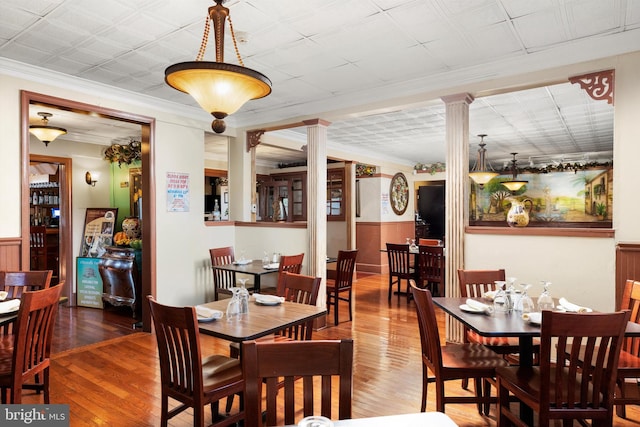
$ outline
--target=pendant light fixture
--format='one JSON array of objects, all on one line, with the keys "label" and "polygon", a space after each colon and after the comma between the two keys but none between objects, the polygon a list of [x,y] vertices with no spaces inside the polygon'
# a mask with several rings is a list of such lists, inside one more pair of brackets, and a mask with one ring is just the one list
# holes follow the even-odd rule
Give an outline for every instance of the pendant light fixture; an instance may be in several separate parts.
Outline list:
[{"label": "pendant light fixture", "polygon": [[493,178],[500,175],[491,168],[490,164],[487,166],[485,157],[486,153],[484,138],[488,135],[484,134],[476,135],[481,138],[479,146],[477,160],[469,175],[476,184],[481,188]]},{"label": "pendant light fixture", "polygon": [[503,181],[501,184],[503,185],[513,193],[517,192],[519,190],[529,182],[527,181],[517,179],[517,162],[516,157],[517,153],[509,153],[514,157],[511,161],[512,165],[512,180],[507,181]]},{"label": "pendant light fixture", "polygon": [[[215,0],[216,5],[209,8],[201,46],[195,61],[178,63],[170,66],[165,70],[165,80],[167,84],[176,89],[191,95],[205,111],[209,112],[214,118],[212,125],[212,130],[217,133],[224,133],[226,125],[223,119],[238,110],[249,100],[263,98],[271,93],[271,81],[264,75],[259,72],[245,67],[238,51],[236,39],[228,9],[221,4],[226,0]],[[239,65],[224,63],[224,32],[226,18],[229,18],[230,30]],[[203,61],[210,30],[210,21],[213,21],[216,53],[216,62]]]},{"label": "pendant light fixture", "polygon": [[67,130],[60,127],[48,126],[48,118],[53,116],[51,113],[43,112],[38,112],[37,115],[42,117],[42,125],[31,125],[29,128],[30,133],[37,137],[37,138],[47,146],[51,142],[61,135],[66,134]]}]

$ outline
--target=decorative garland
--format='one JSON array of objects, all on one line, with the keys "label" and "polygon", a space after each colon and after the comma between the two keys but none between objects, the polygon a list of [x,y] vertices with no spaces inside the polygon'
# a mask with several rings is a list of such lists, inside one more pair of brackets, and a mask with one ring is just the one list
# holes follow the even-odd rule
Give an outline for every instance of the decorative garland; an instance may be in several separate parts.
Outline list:
[{"label": "decorative garland", "polygon": [[369,176],[373,176],[376,172],[376,166],[361,164],[357,163],[359,164],[356,164],[356,177]]},{"label": "decorative garland", "polygon": [[104,158],[112,163],[118,162],[118,166],[121,167],[122,163],[130,165],[133,161],[141,160],[141,141],[132,140],[127,144],[122,145],[116,143],[107,148],[104,154]]},{"label": "decorative garland", "polygon": [[[567,172],[572,171],[575,173],[580,170],[597,169],[609,168],[613,167],[613,161],[606,161],[608,162],[570,163],[562,163],[550,165],[543,167],[529,167],[517,168],[517,174],[523,173],[544,174],[554,172]],[[505,174],[512,174],[513,170],[509,167],[505,167],[498,173]]]},{"label": "decorative garland", "polygon": [[426,164],[418,163],[414,166],[414,170],[420,172],[427,172],[433,175],[438,172],[445,172],[446,170],[446,164],[441,162],[435,162],[437,163],[430,164]]}]

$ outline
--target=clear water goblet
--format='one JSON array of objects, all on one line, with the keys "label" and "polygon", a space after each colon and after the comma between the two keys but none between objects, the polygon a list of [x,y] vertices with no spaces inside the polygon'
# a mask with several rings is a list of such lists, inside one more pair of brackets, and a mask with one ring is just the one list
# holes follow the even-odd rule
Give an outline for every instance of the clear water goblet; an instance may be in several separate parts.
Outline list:
[{"label": "clear water goblet", "polygon": [[532,286],[529,284],[520,285],[523,287],[522,294],[517,305],[517,309],[523,313],[532,313],[535,309],[535,305],[532,299],[528,294],[528,289]]},{"label": "clear water goblet", "polygon": [[227,306],[226,314],[227,320],[230,322],[236,320],[240,314],[240,305],[239,288],[231,288],[232,294],[233,294]]},{"label": "clear water goblet", "polygon": [[546,310],[553,310],[554,306],[554,303],[548,288],[551,284],[551,282],[542,280],[541,282],[543,285],[544,290],[539,297],[537,302],[539,311]]},{"label": "clear water goblet", "polygon": [[239,303],[239,314],[244,314],[248,313],[249,292],[246,288],[246,284],[249,278],[238,278],[239,283],[240,282],[241,286],[238,291]]}]

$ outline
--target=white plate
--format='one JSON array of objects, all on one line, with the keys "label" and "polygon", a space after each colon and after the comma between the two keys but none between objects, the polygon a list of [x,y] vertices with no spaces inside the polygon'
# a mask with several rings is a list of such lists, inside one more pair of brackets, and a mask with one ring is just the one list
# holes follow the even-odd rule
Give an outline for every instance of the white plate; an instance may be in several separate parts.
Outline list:
[{"label": "white plate", "polygon": [[240,260],[232,262],[234,263],[232,264],[236,265],[244,265],[248,264],[252,262],[252,260]]},{"label": "white plate", "polygon": [[463,304],[458,307],[461,309],[461,310],[469,313],[484,313],[484,310],[477,309],[466,304]]},{"label": "white plate", "polygon": [[282,298],[277,296],[271,295],[258,295],[255,300],[256,304],[263,305],[267,305],[271,306],[278,305],[282,303]]},{"label": "white plate", "polygon": [[279,269],[279,263],[273,263],[263,266],[264,269],[271,270]]}]

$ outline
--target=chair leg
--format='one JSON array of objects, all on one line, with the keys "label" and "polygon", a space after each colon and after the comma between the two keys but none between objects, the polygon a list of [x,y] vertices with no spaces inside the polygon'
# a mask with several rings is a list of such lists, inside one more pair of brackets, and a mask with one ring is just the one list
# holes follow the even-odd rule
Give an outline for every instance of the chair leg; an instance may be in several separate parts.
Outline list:
[{"label": "chair leg", "polygon": [[464,390],[468,390],[468,378],[463,378],[461,382],[461,386]]},{"label": "chair leg", "polygon": [[334,325],[338,325],[339,319],[339,314],[338,316],[339,310],[338,311],[339,303],[339,292],[336,287],[336,292],[334,295],[335,306],[334,315]]},{"label": "chair leg", "polygon": [[475,394],[478,399],[477,404],[477,405],[478,412],[481,416],[483,412],[483,402],[479,399],[481,399],[483,395],[482,393],[483,379],[481,378],[475,378],[474,380]]},{"label": "chair leg", "polygon": [[351,321],[353,320],[352,313],[352,289],[349,289],[348,294],[349,313],[350,322]]},{"label": "chair leg", "polygon": [[423,362],[422,366],[423,374],[423,383],[421,408],[421,412],[426,412],[427,397],[428,391],[428,386],[429,382],[428,375],[428,370],[425,364]]}]

